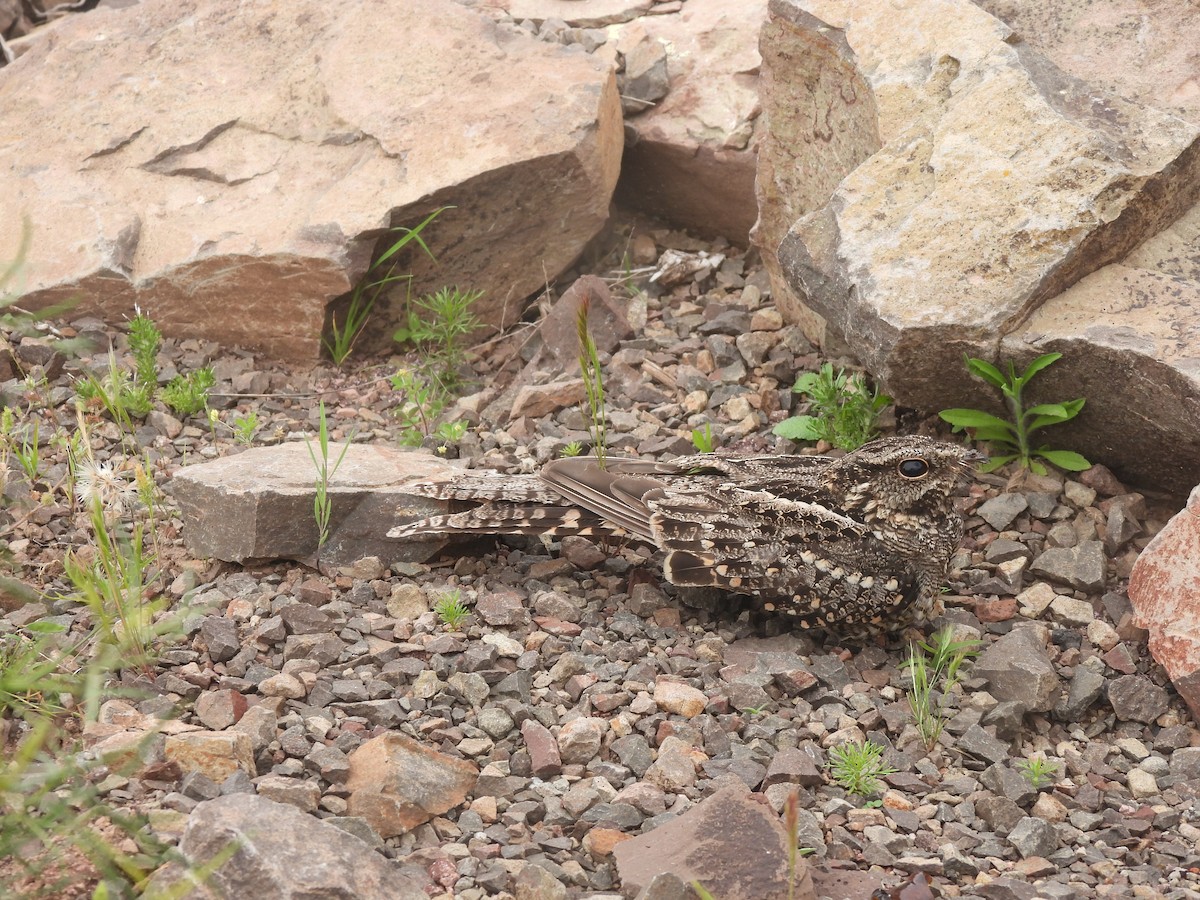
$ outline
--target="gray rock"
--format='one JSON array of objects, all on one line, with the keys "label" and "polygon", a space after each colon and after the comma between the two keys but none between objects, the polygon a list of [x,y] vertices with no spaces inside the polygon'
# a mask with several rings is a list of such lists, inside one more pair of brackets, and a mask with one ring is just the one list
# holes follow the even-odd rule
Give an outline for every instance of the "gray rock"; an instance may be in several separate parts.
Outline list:
[{"label": "gray rock", "polygon": [[[238,562],[253,558],[285,558],[314,561],[318,535],[313,515],[314,467],[305,442],[294,442],[247,451],[180,469],[167,488],[180,506],[185,544],[194,555]],[[455,470],[446,463],[429,456],[378,445],[351,444],[328,488],[332,506],[329,538],[320,550],[320,560],[332,566],[346,565],[368,555],[388,560],[423,561],[440,549],[441,543],[387,540],[386,533],[399,517],[412,517],[443,511],[442,503],[404,493],[401,483],[409,479],[435,477]],[[342,445],[330,445],[331,464],[341,452]]]},{"label": "gray rock", "polygon": [[1017,628],[1002,637],[980,655],[972,668],[972,674],[987,679],[990,693],[1000,701],[1010,700],[1022,704],[1027,711],[1050,711],[1059,699],[1061,685],[1053,664],[1050,660],[1039,627],[1026,626]]},{"label": "gray rock", "polygon": [[987,763],[992,764],[1004,761],[1009,758],[1009,749],[1007,745],[986,731],[978,725],[972,725],[955,742],[956,748]]},{"label": "gray rock", "polygon": [[1028,804],[1036,798],[1037,792],[1028,778],[1019,772],[1002,763],[996,763],[991,766],[980,775],[980,780],[983,785],[995,793],[1020,805]]},{"label": "gray rock", "polygon": [[1184,747],[1172,751],[1170,758],[1170,774],[1175,777],[1186,779],[1200,779],[1200,747]]},{"label": "gray rock", "polygon": [[1089,593],[1099,592],[1104,589],[1107,560],[1102,541],[1081,541],[1077,546],[1047,549],[1032,562],[1031,571],[1035,574]]},{"label": "gray rock", "polygon": [[1028,508],[1028,501],[1023,494],[1011,492],[999,494],[983,503],[976,511],[995,531],[1004,531],[1023,512]]},{"label": "gray rock", "polygon": [[427,900],[423,881],[375,852],[368,844],[344,830],[325,823],[290,806],[249,794],[235,794],[199,804],[190,816],[179,848],[192,866],[202,867],[233,847],[237,851],[210,875],[208,887],[224,897],[266,897],[297,900],[319,896],[334,897],[352,896],[366,900]]},{"label": "gray rock", "polygon": [[1039,857],[1047,858],[1059,847],[1060,843],[1057,832],[1052,824],[1036,817],[1028,816],[1021,819],[1008,834],[1007,839],[1022,858]]},{"label": "gray rock", "polygon": [[1166,712],[1168,707],[1168,696],[1165,690],[1152,682],[1149,678],[1139,675],[1125,675],[1108,682],[1108,698],[1118,718],[1122,720],[1150,723]]},{"label": "gray rock", "polygon": [[976,801],[975,806],[977,815],[994,831],[1001,834],[1007,834],[1025,815],[1022,809],[1012,800],[1003,796],[986,796]]},{"label": "gray rock", "polygon": [[200,638],[208,650],[210,658],[215,662],[223,662],[232,658],[241,647],[237,623],[222,616],[207,616],[201,621]]},{"label": "gray rock", "polygon": [[514,881],[514,893],[517,900],[564,900],[567,896],[567,888],[543,867],[532,863],[525,866],[519,873]]},{"label": "gray rock", "polygon": [[1068,687],[1066,694],[1054,709],[1055,716],[1066,722],[1078,722],[1085,712],[1101,697],[1108,680],[1104,675],[1085,664],[1076,667]]},{"label": "gray rock", "polygon": [[[744,788],[724,787],[682,815],[661,826],[617,845],[614,854],[623,889],[636,895],[660,873],[672,872],[687,884],[697,879],[714,897],[749,900],[782,900],[787,896],[787,835],[778,816],[763,804],[756,802]],[[816,900],[806,860],[798,859],[795,900]],[[758,848],[755,853],[746,853],[748,847]]]}]

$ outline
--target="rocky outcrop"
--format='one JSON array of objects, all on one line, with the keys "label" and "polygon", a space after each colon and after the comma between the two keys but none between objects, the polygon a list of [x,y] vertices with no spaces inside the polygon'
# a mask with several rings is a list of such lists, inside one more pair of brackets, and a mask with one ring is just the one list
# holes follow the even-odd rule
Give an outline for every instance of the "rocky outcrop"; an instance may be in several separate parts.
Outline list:
[{"label": "rocky outcrop", "polygon": [[[39,35],[0,80],[0,169],[9,173],[0,248],[15,248],[23,214],[35,228],[25,286],[31,306],[76,297],[80,308],[116,321],[140,304],[169,335],[203,336],[287,356],[316,356],[327,307],[358,280],[392,227],[417,225],[432,209],[451,204],[425,236],[440,265],[414,253],[415,291],[452,283],[486,292],[473,311],[491,324],[511,324],[522,312],[522,301],[567,267],[604,224],[619,168],[622,141],[619,102],[609,64],[532,38],[514,26],[503,26],[448,0],[416,5],[357,0],[335,6],[303,0],[280,6],[188,0],[147,0],[133,7],[72,17]],[[371,329],[391,335],[382,307]]]},{"label": "rocky outcrop", "polygon": [[758,33],[766,19],[767,0],[692,0],[652,4],[649,0],[488,0],[488,5],[502,10],[546,39],[582,45],[616,66],[625,112],[626,145],[618,191],[620,202],[708,237],[722,236],[745,245],[758,211],[754,193],[755,142],[760,139],[758,85],[759,66]]},{"label": "rocky outcrop", "polygon": [[[759,240],[769,260],[786,216],[801,212],[780,242],[773,270],[794,294],[780,289],[781,306],[817,340],[839,337],[902,404],[929,410],[995,404],[985,387],[967,379],[962,355],[1023,360],[1056,349],[1068,358],[1038,380],[1046,400],[1086,394],[1086,412],[1055,438],[1119,469],[1124,476],[1182,491],[1193,485],[1200,462],[1200,359],[1193,350],[1200,327],[1186,307],[1197,286],[1178,275],[1195,261],[1150,247],[1128,254],[1183,216],[1200,196],[1200,128],[1169,112],[1095,92],[1016,37],[1007,25],[969,3],[952,0],[903,7],[880,19],[867,8],[819,1],[772,0],[772,29],[764,33],[765,102],[775,143],[764,145]],[[797,153],[820,173],[797,191],[777,174],[794,172]],[[1191,248],[1186,223],[1166,244]],[[807,67],[795,71],[783,65],[809,47]],[[822,155],[812,149],[822,136],[830,144]],[[791,209],[780,210],[780,194],[790,198]],[[1103,269],[1122,260],[1129,271]]]},{"label": "rocky outcrop", "polygon": [[641,21],[649,37],[666,45],[669,89],[665,97],[627,120],[627,141],[618,196],[624,203],[685,226],[701,235],[720,236],[745,244],[757,215],[754,185],[756,158],[754,140],[760,135],[758,85],[758,32],[766,18],[766,0],[689,0],[677,14],[648,17]]}]

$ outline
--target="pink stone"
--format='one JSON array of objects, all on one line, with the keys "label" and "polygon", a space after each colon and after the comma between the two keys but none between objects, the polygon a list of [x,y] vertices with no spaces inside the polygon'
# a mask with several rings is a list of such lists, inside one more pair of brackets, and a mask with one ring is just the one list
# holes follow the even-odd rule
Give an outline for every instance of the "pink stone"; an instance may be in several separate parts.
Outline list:
[{"label": "pink stone", "polygon": [[1155,660],[1162,665],[1195,717],[1200,719],[1200,485],[1192,491],[1186,507],[1169,521],[1164,529],[1150,541],[1134,566],[1128,588],[1128,595],[1135,609],[1135,624],[1149,631],[1148,646]]}]

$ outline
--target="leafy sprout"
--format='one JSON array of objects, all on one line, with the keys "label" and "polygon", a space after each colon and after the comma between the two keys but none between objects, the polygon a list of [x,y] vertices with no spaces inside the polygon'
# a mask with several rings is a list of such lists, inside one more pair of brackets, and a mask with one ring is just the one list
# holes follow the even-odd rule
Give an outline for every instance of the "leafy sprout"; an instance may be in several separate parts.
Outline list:
[{"label": "leafy sprout", "polygon": [[972,429],[975,440],[984,441],[1003,447],[1007,451],[995,456],[979,468],[980,472],[990,472],[1010,462],[1016,461],[1023,467],[1043,476],[1048,471],[1035,457],[1039,457],[1067,471],[1083,471],[1092,464],[1078,452],[1051,449],[1044,444],[1035,448],[1030,444],[1033,433],[1049,426],[1063,423],[1075,418],[1085,406],[1085,398],[1056,403],[1044,403],[1025,408],[1024,390],[1034,376],[1061,358],[1062,353],[1048,353],[1037,358],[1018,376],[1014,362],[1008,360],[1006,376],[995,366],[981,359],[965,357],[965,364],[971,373],[1000,390],[1012,416],[1011,422],[981,410],[966,408],[945,409],[939,415],[957,431]]}]

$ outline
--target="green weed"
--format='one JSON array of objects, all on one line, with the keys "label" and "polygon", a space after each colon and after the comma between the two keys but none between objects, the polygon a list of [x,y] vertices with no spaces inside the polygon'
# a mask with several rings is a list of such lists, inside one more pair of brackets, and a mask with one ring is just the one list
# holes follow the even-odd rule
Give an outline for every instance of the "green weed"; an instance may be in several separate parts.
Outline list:
[{"label": "green weed", "polygon": [[411,301],[407,325],[397,330],[392,337],[400,344],[411,343],[421,348],[427,374],[434,380],[442,393],[448,395],[458,391],[462,381],[461,371],[466,360],[465,339],[478,328],[480,323],[471,311],[472,305],[483,295],[482,291],[461,291],[457,287],[449,288],[445,287],[434,293]]},{"label": "green weed", "polygon": [[868,389],[865,377],[861,374],[848,375],[841,368],[835,372],[831,364],[825,363],[818,372],[804,373],[797,378],[792,390],[810,399],[810,414],[791,417],[775,426],[773,433],[791,440],[802,441],[824,440],[836,447],[846,450],[855,450],[876,435],[878,415],[892,402],[892,398],[880,392],[878,387]]},{"label": "green weed", "polygon": [[865,797],[882,792],[884,786],[879,779],[897,771],[883,760],[884,747],[866,740],[860,743],[845,743],[831,748],[827,765],[835,782],[850,794]]},{"label": "green weed", "polygon": [[1043,476],[1048,471],[1035,457],[1039,457],[1067,471],[1083,471],[1092,464],[1078,452],[1051,449],[1044,445],[1034,449],[1029,441],[1034,432],[1049,426],[1066,422],[1076,417],[1086,404],[1084,398],[1058,403],[1039,404],[1026,409],[1023,393],[1030,380],[1038,373],[1061,358],[1062,353],[1048,353],[1037,358],[1018,376],[1013,361],[1007,361],[1008,375],[982,359],[964,357],[969,372],[1000,390],[1013,418],[1009,422],[983,411],[966,408],[954,408],[941,411],[938,416],[953,426],[955,433],[967,427],[972,430],[975,439],[1002,446],[1007,452],[994,456],[979,468],[979,472],[990,472],[1014,460],[1021,466]]},{"label": "green weed", "polygon": [[598,464],[602,469],[606,467],[607,446],[606,429],[606,405],[603,381],[603,372],[595,342],[588,327],[589,302],[586,296],[580,304],[576,322],[579,347],[579,361],[585,388],[588,411],[591,422],[591,432],[593,440],[593,451]]},{"label": "green weed", "polygon": [[1015,766],[1027,779],[1034,788],[1039,790],[1052,784],[1059,769],[1059,765],[1042,757],[1033,757],[1018,761]]},{"label": "green weed", "polygon": [[335,364],[340,367],[348,357],[371,315],[378,299],[389,285],[412,278],[410,274],[396,274],[399,252],[411,243],[416,243],[426,255],[433,259],[433,255],[421,236],[424,229],[445,210],[453,207],[442,207],[433,212],[414,228],[399,226],[391,230],[401,234],[398,240],[388,247],[371,266],[367,274],[351,293],[344,321],[339,324],[335,313],[331,318],[330,327],[331,339],[326,339],[325,344]]},{"label": "green weed", "polygon": [[693,445],[697,452],[703,454],[715,452],[716,446],[716,442],[712,430],[711,423],[706,422],[702,429],[693,429],[691,437]]},{"label": "green weed", "polygon": [[941,737],[947,720],[944,711],[944,700],[934,701],[935,692],[943,699],[961,679],[961,667],[965,661],[977,655],[982,645],[978,640],[954,641],[952,628],[946,627],[935,633],[928,642],[924,641],[910,646],[909,658],[900,666],[908,671],[913,684],[908,698],[917,729],[927,748],[931,750]]},{"label": "green weed", "polygon": [[445,594],[434,603],[433,609],[447,628],[451,630],[458,630],[471,612],[462,600],[460,590],[454,590]]},{"label": "green weed", "polygon": [[160,396],[164,403],[173,411],[186,417],[197,414],[207,408],[209,393],[215,384],[215,377],[211,367],[204,367],[189,373],[177,375],[161,389]]},{"label": "green weed", "polygon": [[563,446],[559,452],[560,457],[578,457],[583,453],[584,446],[581,441],[575,440]]},{"label": "green weed", "polygon": [[157,387],[158,376],[157,355],[162,345],[162,334],[152,319],[137,309],[135,316],[130,322],[128,332],[128,340],[130,351],[135,361],[135,383],[152,396]]},{"label": "green weed", "polygon": [[241,444],[248,445],[252,443],[259,426],[259,420],[257,412],[253,410],[245,414],[234,416],[231,421],[231,427],[236,441]]},{"label": "green weed", "polygon": [[401,425],[400,442],[406,446],[420,446],[426,436],[434,430],[434,422],[449,401],[444,393],[438,389],[437,384],[416,371],[409,369],[400,369],[389,381],[399,397],[394,413]]},{"label": "green weed", "polygon": [[352,441],[353,434],[347,437],[340,453],[331,468],[329,462],[329,441],[326,411],[323,400],[319,404],[318,446],[319,454],[314,449],[311,441],[305,442],[317,473],[314,498],[314,517],[318,530],[318,553],[328,539],[330,532],[330,523],[332,511],[332,499],[329,495],[329,484],[340,466]]}]

